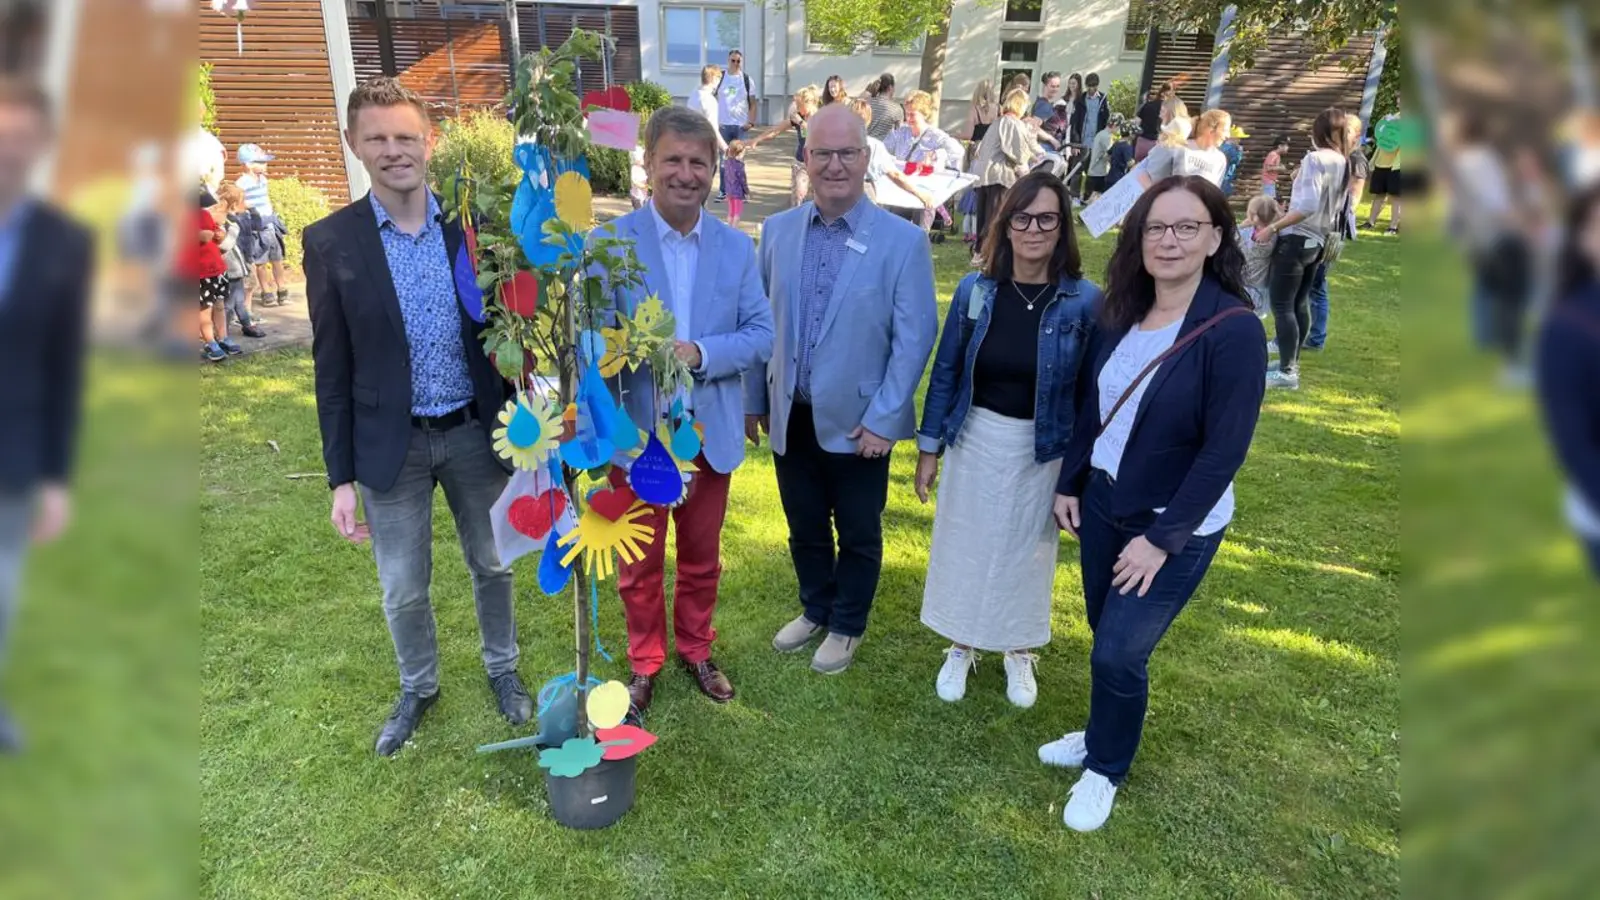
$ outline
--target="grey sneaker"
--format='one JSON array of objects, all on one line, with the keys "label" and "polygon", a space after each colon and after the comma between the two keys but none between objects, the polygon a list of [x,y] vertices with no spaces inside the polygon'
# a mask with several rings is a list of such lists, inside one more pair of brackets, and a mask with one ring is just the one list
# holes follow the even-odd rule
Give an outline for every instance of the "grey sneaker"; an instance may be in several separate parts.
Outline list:
[{"label": "grey sneaker", "polygon": [[1286,374],[1279,370],[1270,370],[1266,375],[1266,389],[1279,389],[1298,390],[1300,386],[1300,381],[1297,374]]},{"label": "grey sneaker", "polygon": [[862,640],[860,637],[847,637],[830,632],[813,655],[812,669],[823,674],[839,674],[849,667]]},{"label": "grey sneaker", "polygon": [[782,627],[773,640],[773,647],[780,652],[789,653],[799,651],[825,631],[823,627],[812,622],[803,615]]}]

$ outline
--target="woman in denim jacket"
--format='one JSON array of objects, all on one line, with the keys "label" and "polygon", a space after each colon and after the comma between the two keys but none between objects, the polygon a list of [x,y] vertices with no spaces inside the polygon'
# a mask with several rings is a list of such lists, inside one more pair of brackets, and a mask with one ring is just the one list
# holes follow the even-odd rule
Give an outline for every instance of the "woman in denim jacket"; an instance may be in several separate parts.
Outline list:
[{"label": "woman in denim jacket", "polygon": [[941,454],[948,450],[948,463],[937,507],[921,618],[924,624],[952,642],[936,681],[937,696],[951,702],[961,699],[979,650],[1004,652],[1008,697],[1017,707],[1030,707],[1037,697],[1033,650],[1049,642],[1052,587],[1059,541],[1051,510],[1053,489],[1074,425],[1074,389],[1101,290],[1082,278],[1080,256],[1072,228],[1070,198],[1060,180],[1038,171],[1021,178],[1004,195],[985,241],[983,272],[967,275],[955,291],[935,357],[918,435],[917,495],[925,504],[939,472]]}]

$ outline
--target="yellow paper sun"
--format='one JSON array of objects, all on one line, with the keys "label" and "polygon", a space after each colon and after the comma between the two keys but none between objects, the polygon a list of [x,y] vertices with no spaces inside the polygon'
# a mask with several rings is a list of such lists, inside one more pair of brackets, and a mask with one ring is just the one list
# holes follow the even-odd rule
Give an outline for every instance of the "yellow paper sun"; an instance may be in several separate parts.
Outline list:
[{"label": "yellow paper sun", "polygon": [[493,449],[517,468],[535,472],[555,448],[562,431],[557,413],[539,398],[519,394],[509,400],[498,416],[500,425],[492,431]]},{"label": "yellow paper sun", "polygon": [[640,331],[647,332],[653,331],[665,321],[667,313],[662,302],[656,294],[651,294],[635,308],[633,316],[633,323]]},{"label": "yellow paper sun", "polygon": [[637,369],[637,362],[628,358],[628,346],[630,342],[631,329],[628,320],[620,318],[618,326],[611,328],[601,328],[600,331],[606,342],[606,351],[599,364],[599,369],[602,376],[608,378],[615,376],[626,366],[630,369]]},{"label": "yellow paper sun", "polygon": [[649,507],[639,500],[625,513],[613,522],[591,508],[585,509],[576,527],[558,540],[558,545],[570,548],[560,562],[564,566],[571,566],[581,552],[587,571],[598,581],[605,581],[614,573],[613,551],[625,563],[632,564],[643,557],[645,544],[653,539],[654,529],[637,521],[649,514]]},{"label": "yellow paper sun", "polygon": [[554,187],[554,199],[557,216],[573,229],[584,231],[592,228],[594,224],[592,188],[588,180],[578,172],[565,172],[557,178]]}]

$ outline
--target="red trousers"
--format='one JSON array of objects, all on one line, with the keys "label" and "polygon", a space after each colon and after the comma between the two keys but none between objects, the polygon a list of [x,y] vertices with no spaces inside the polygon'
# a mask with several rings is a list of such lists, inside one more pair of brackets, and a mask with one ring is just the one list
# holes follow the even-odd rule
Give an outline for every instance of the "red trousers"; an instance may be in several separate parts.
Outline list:
[{"label": "red trousers", "polygon": [[[685,503],[669,511],[676,528],[676,572],[673,620],[677,655],[694,664],[708,659],[716,635],[712,624],[720,576],[720,535],[727,508],[731,475],[715,472],[701,455],[695,462],[696,468]],[[664,584],[668,511],[652,507],[650,516],[642,521],[654,530],[653,538],[639,562],[619,565],[619,592],[623,602],[628,639],[628,654],[633,673],[650,676],[661,669],[666,657],[666,614]],[[626,474],[615,467],[610,476],[613,484],[626,483]]]}]

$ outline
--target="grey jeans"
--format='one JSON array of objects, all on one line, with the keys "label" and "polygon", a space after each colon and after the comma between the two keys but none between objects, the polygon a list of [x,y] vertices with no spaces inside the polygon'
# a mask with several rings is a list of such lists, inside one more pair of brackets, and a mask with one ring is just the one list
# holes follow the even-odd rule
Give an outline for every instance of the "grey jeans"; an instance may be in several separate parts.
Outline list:
[{"label": "grey jeans", "polygon": [[515,670],[519,658],[513,604],[513,577],[510,567],[500,564],[489,512],[507,484],[507,476],[493,456],[481,422],[473,421],[446,431],[412,430],[407,455],[395,485],[382,493],[360,485],[383,597],[382,602],[397,658],[403,690],[427,697],[438,691],[438,650],[429,587],[432,571],[432,517],[435,484],[443,487],[471,578],[485,666],[491,678]]},{"label": "grey jeans", "polygon": [[18,596],[24,558],[29,544],[29,531],[34,509],[34,499],[31,493],[0,493],[0,675],[3,671],[11,625],[18,607]]}]

